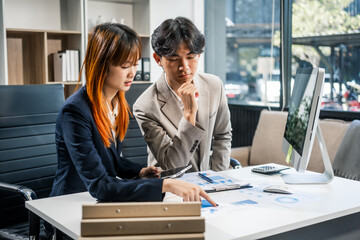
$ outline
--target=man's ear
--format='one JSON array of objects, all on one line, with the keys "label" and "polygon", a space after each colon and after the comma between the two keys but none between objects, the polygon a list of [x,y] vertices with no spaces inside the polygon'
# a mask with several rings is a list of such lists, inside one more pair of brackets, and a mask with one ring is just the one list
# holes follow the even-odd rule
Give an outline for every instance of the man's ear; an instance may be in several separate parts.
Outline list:
[{"label": "man's ear", "polygon": [[161,60],[160,62],[161,58],[161,57],[155,53],[153,53],[153,57],[159,66],[163,66],[161,64]]}]

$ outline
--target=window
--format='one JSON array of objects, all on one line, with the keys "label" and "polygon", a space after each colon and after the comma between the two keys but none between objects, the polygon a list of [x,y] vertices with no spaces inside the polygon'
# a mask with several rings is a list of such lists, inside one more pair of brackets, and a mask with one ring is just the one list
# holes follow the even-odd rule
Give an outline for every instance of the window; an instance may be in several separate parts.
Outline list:
[{"label": "window", "polygon": [[293,0],[292,7],[292,74],[295,75],[296,67],[317,66],[325,68],[325,81],[323,89],[322,108],[326,110],[360,111],[359,97],[360,89],[360,0],[338,0],[334,1],[320,0]]},{"label": "window", "polygon": [[[310,66],[325,68],[326,73],[322,101],[322,109],[327,110],[354,111],[360,111],[359,97],[360,93],[360,0],[293,0],[288,2],[284,0],[206,0],[205,5],[205,33],[207,41],[207,46],[205,58],[205,70],[210,73],[214,73],[223,79],[228,100],[230,104],[241,104],[263,106],[280,107],[281,77],[284,73],[280,69],[286,69],[285,84],[285,97],[288,98],[290,94],[287,88],[293,86],[292,76],[294,76],[297,68]],[[284,38],[284,45],[288,46],[289,55],[284,56],[285,60],[282,67],[280,61],[280,35],[281,1],[291,6],[284,9],[284,15],[291,16],[291,26],[285,29],[291,29],[291,34]],[[284,24],[289,26],[290,18],[284,18]],[[286,104],[288,99],[284,99]]]},{"label": "window", "polygon": [[229,103],[236,104],[265,105],[279,107],[280,99],[280,5],[280,0],[226,0],[225,3],[226,41],[226,62],[225,89]]}]

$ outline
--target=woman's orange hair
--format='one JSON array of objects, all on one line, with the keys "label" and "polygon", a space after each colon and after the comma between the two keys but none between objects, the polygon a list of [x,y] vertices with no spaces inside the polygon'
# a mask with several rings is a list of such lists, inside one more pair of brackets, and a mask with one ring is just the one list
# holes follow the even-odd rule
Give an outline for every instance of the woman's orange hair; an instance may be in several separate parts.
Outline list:
[{"label": "woman's orange hair", "polygon": [[[106,23],[96,26],[90,37],[87,48],[85,59],[81,69],[85,68],[86,86],[87,94],[91,104],[91,108],[94,120],[103,142],[106,147],[110,147],[110,144],[113,138],[111,132],[112,125],[108,117],[108,110],[102,90],[104,83],[110,64],[116,66],[120,66],[129,61],[135,65],[141,56],[141,44],[140,39],[136,32],[124,25],[110,23]],[[117,95],[118,105],[118,113],[116,119],[116,137],[123,141],[128,125],[130,110],[127,102],[125,98],[125,93],[119,91]]]}]

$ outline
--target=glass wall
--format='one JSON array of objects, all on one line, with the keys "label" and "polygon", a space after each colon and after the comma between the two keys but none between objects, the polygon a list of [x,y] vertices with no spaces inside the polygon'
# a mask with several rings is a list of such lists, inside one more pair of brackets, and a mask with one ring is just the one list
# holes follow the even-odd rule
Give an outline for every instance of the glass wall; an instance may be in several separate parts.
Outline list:
[{"label": "glass wall", "polygon": [[296,68],[310,66],[319,66],[325,68],[325,81],[323,90],[322,109],[331,110],[360,111],[359,99],[360,87],[360,0],[293,0],[292,7],[292,74],[295,74]]},{"label": "glass wall", "polygon": [[[205,32],[207,40],[212,37],[214,44],[206,52],[212,51],[211,58],[205,60],[211,62],[216,56],[216,65],[204,69],[208,72],[217,74],[224,80],[226,93],[230,104],[240,104],[261,106],[280,107],[281,87],[280,44],[280,22],[281,16],[280,5],[282,0],[205,0],[205,7],[216,4],[215,11],[208,14],[218,16],[205,21]],[[360,111],[359,97],[360,89],[360,0],[289,0],[292,7],[291,30],[291,37],[284,39],[284,44],[291,44],[291,60],[284,62],[285,67],[291,67],[292,78],[286,80],[288,86],[292,87],[296,68],[313,66],[325,68],[326,72],[322,103],[322,109],[327,110],[354,111]],[[212,72],[216,67],[221,70],[226,69],[226,73],[218,72]],[[214,23],[213,33],[208,36],[210,25]],[[291,21],[285,19],[285,25]],[[225,29],[217,26],[221,24]]]},{"label": "glass wall", "polygon": [[229,103],[241,104],[279,106],[280,96],[280,19],[280,0],[226,0],[226,74],[225,89]]}]

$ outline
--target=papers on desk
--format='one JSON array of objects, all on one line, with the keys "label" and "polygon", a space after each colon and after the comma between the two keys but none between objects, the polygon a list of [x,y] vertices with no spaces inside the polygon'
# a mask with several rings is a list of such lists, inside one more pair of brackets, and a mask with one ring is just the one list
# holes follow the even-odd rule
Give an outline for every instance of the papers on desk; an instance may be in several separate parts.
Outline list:
[{"label": "papers on desk", "polygon": [[[198,173],[187,173],[179,179],[199,185],[207,192],[212,192],[210,196],[219,206],[217,207],[213,207],[204,199],[202,203],[201,215],[207,219],[217,216],[230,213],[236,211],[241,211],[244,209],[251,207],[262,207],[274,205],[289,208],[296,208],[320,199],[320,196],[308,193],[296,192],[290,195],[270,193],[263,192],[263,190],[266,186],[271,185],[271,182],[262,182],[256,181],[252,182],[253,188],[245,188],[250,185],[248,182],[239,180],[228,176],[224,173],[215,172],[210,170],[204,172],[208,178],[212,179],[213,183],[211,183],[198,175]],[[226,186],[235,186],[236,183],[243,187],[232,191],[220,191],[221,188],[226,188]]]},{"label": "papers on desk", "polygon": [[[179,179],[201,186],[205,191],[209,193],[212,192],[218,192],[223,191],[243,188],[247,188],[251,187],[249,182],[246,182],[238,180],[217,172],[211,171],[213,170],[210,170],[199,173],[195,173],[197,172],[186,174]],[[202,176],[199,175],[202,174]]]},{"label": "papers on desk", "polygon": [[267,193],[262,191],[266,186],[273,185],[268,182],[258,182],[254,183],[254,187],[245,191],[242,190],[238,192],[244,197],[247,197],[262,204],[272,204],[288,208],[297,208],[304,205],[323,199],[320,194],[312,194],[305,192],[295,191],[292,195],[288,195],[273,193]]},{"label": "papers on desk", "polygon": [[[222,215],[226,215],[230,213],[233,213],[237,211],[241,211],[249,207],[255,206],[259,206],[259,203],[250,199],[239,194],[239,190],[233,190],[235,191],[230,191],[211,193],[211,197],[218,205],[218,207],[212,207],[204,198],[202,201],[201,216],[207,219],[213,218],[213,217]],[[248,189],[244,189],[245,192]]]},{"label": "papers on desk", "polygon": [[302,206],[323,199],[318,195],[302,192],[296,192],[292,195],[288,195],[263,192],[263,188],[270,184],[258,184],[260,185],[254,183],[254,188],[242,189],[231,191],[211,193],[210,197],[220,206],[216,207],[212,207],[205,199],[202,203],[201,215],[207,219],[209,219],[223,215],[230,214],[237,211],[242,211],[248,208],[266,208],[283,207],[293,209],[298,208]]}]

